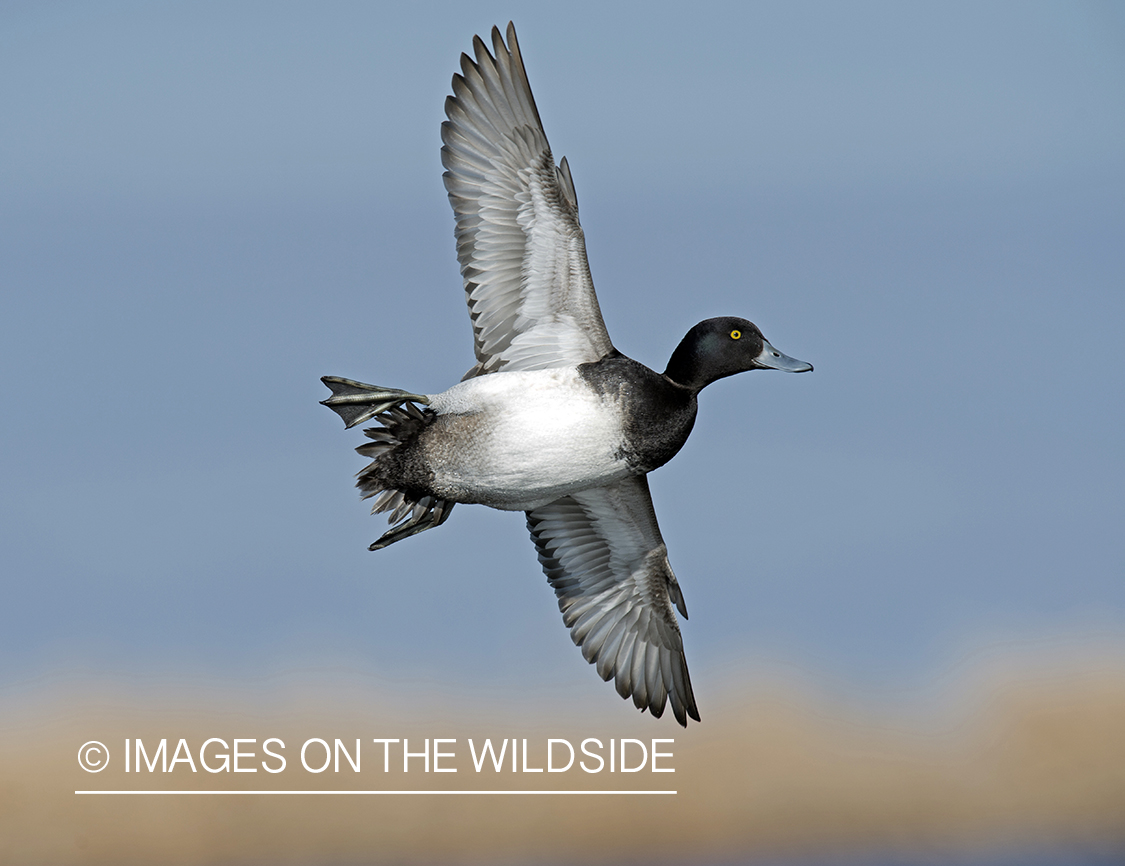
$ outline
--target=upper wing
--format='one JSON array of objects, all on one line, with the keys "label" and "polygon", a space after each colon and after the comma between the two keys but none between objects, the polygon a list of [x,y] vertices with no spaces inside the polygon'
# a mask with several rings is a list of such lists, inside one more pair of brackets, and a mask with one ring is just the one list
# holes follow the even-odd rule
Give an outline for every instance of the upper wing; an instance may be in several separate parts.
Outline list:
[{"label": "upper wing", "polygon": [[677,721],[686,727],[688,717],[699,720],[683,651],[682,638],[671,603],[687,618],[682,594],[669,564],[644,476],[634,476],[605,487],[569,495],[527,513],[528,526],[545,572],[558,597],[565,624],[584,656],[606,681],[613,677],[618,693],[659,718],[669,697]]},{"label": "upper wing", "polygon": [[475,60],[462,54],[462,74],[455,74],[445,108],[448,120],[442,124],[444,180],[456,218],[457,251],[466,290],[478,363],[464,378],[502,370],[534,370],[596,361],[613,350],[598,305],[589,271],[572,179],[565,158],[556,169],[528,82],[512,23],[508,24],[506,46],[498,28],[492,28],[493,56],[479,37],[474,37]]}]

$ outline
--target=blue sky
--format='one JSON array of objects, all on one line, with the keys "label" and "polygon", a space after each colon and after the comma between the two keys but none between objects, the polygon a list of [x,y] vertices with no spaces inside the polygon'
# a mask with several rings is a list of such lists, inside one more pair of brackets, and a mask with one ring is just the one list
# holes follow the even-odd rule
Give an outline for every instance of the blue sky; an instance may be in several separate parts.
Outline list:
[{"label": "blue sky", "polygon": [[514,18],[548,137],[573,168],[595,283],[615,345],[659,370],[690,324],[711,315],[746,315],[782,350],[817,366],[810,376],[757,373],[721,381],[702,394],[700,420],[684,452],[650,479],[663,532],[691,613],[684,635],[694,679],[716,685],[740,663],[775,666],[840,690],[911,691],[969,659],[1014,646],[1061,654],[1080,643],[1125,641],[1125,565],[1121,333],[1125,318],[1125,18],[1112,3],[568,4],[564,12],[534,4],[22,4],[0,11],[0,350],[4,371],[0,685],[58,670],[252,677],[326,663],[387,677],[536,694],[617,701],[571,646],[519,516],[460,506],[444,527],[372,555],[365,546],[383,531],[352,490],[360,439],[318,404],[325,373],[434,393],[456,382],[473,357],[441,177],[439,126],[450,77],[473,34]]}]

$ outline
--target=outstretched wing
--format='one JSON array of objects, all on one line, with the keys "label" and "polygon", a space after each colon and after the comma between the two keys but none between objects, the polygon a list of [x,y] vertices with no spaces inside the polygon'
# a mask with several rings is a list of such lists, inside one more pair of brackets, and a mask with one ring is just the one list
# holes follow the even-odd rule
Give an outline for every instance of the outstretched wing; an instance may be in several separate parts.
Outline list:
[{"label": "outstretched wing", "polygon": [[572,179],[565,158],[556,169],[528,82],[512,23],[508,24],[506,46],[498,28],[492,28],[493,56],[479,37],[474,37],[475,60],[462,54],[462,73],[453,76],[453,95],[446,99],[447,121],[442,124],[444,180],[456,218],[457,252],[466,291],[478,363],[464,378],[504,370],[534,370],[593,362],[614,351],[599,310],[590,274]]},{"label": "outstretched wing", "polygon": [[549,582],[556,592],[564,622],[583,654],[604,680],[614,679],[618,693],[659,718],[669,697],[677,721],[686,727],[688,717],[699,720],[684,655],[681,635],[672,604],[687,618],[682,594],[669,564],[644,476],[635,476],[602,488],[571,494],[527,513],[528,527]]}]

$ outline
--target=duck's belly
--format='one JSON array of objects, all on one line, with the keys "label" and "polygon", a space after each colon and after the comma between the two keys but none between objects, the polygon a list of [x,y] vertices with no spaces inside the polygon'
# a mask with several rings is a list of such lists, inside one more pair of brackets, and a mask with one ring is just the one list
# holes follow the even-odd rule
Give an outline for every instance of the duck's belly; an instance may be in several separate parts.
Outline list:
[{"label": "duck's belly", "polygon": [[592,391],[573,368],[526,372],[496,373],[468,380],[433,398],[431,406],[439,416],[421,437],[425,461],[433,474],[432,487],[439,496],[457,501],[479,503],[506,510],[530,510],[566,494],[607,484],[630,474],[621,454],[622,421],[617,405]]}]

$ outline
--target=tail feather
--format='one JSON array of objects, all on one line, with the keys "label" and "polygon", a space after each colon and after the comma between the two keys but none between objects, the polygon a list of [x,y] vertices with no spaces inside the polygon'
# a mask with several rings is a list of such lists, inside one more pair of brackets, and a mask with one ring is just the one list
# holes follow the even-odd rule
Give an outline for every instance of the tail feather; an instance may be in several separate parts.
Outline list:
[{"label": "tail feather", "polygon": [[429,400],[426,396],[337,377],[323,377],[322,381],[334,392],[323,404],[337,412],[349,428],[372,418],[382,426],[365,429],[364,434],[371,440],[356,449],[361,455],[372,458],[372,462],[358,474],[357,484],[364,499],[374,498],[372,514],[389,512],[388,522],[392,527],[368,548],[375,551],[415,534],[440,525],[448,518],[455,503],[429,495],[413,496],[406,491],[390,486],[380,460],[405,442],[412,440],[437,417],[432,410],[420,406],[428,406]]}]

